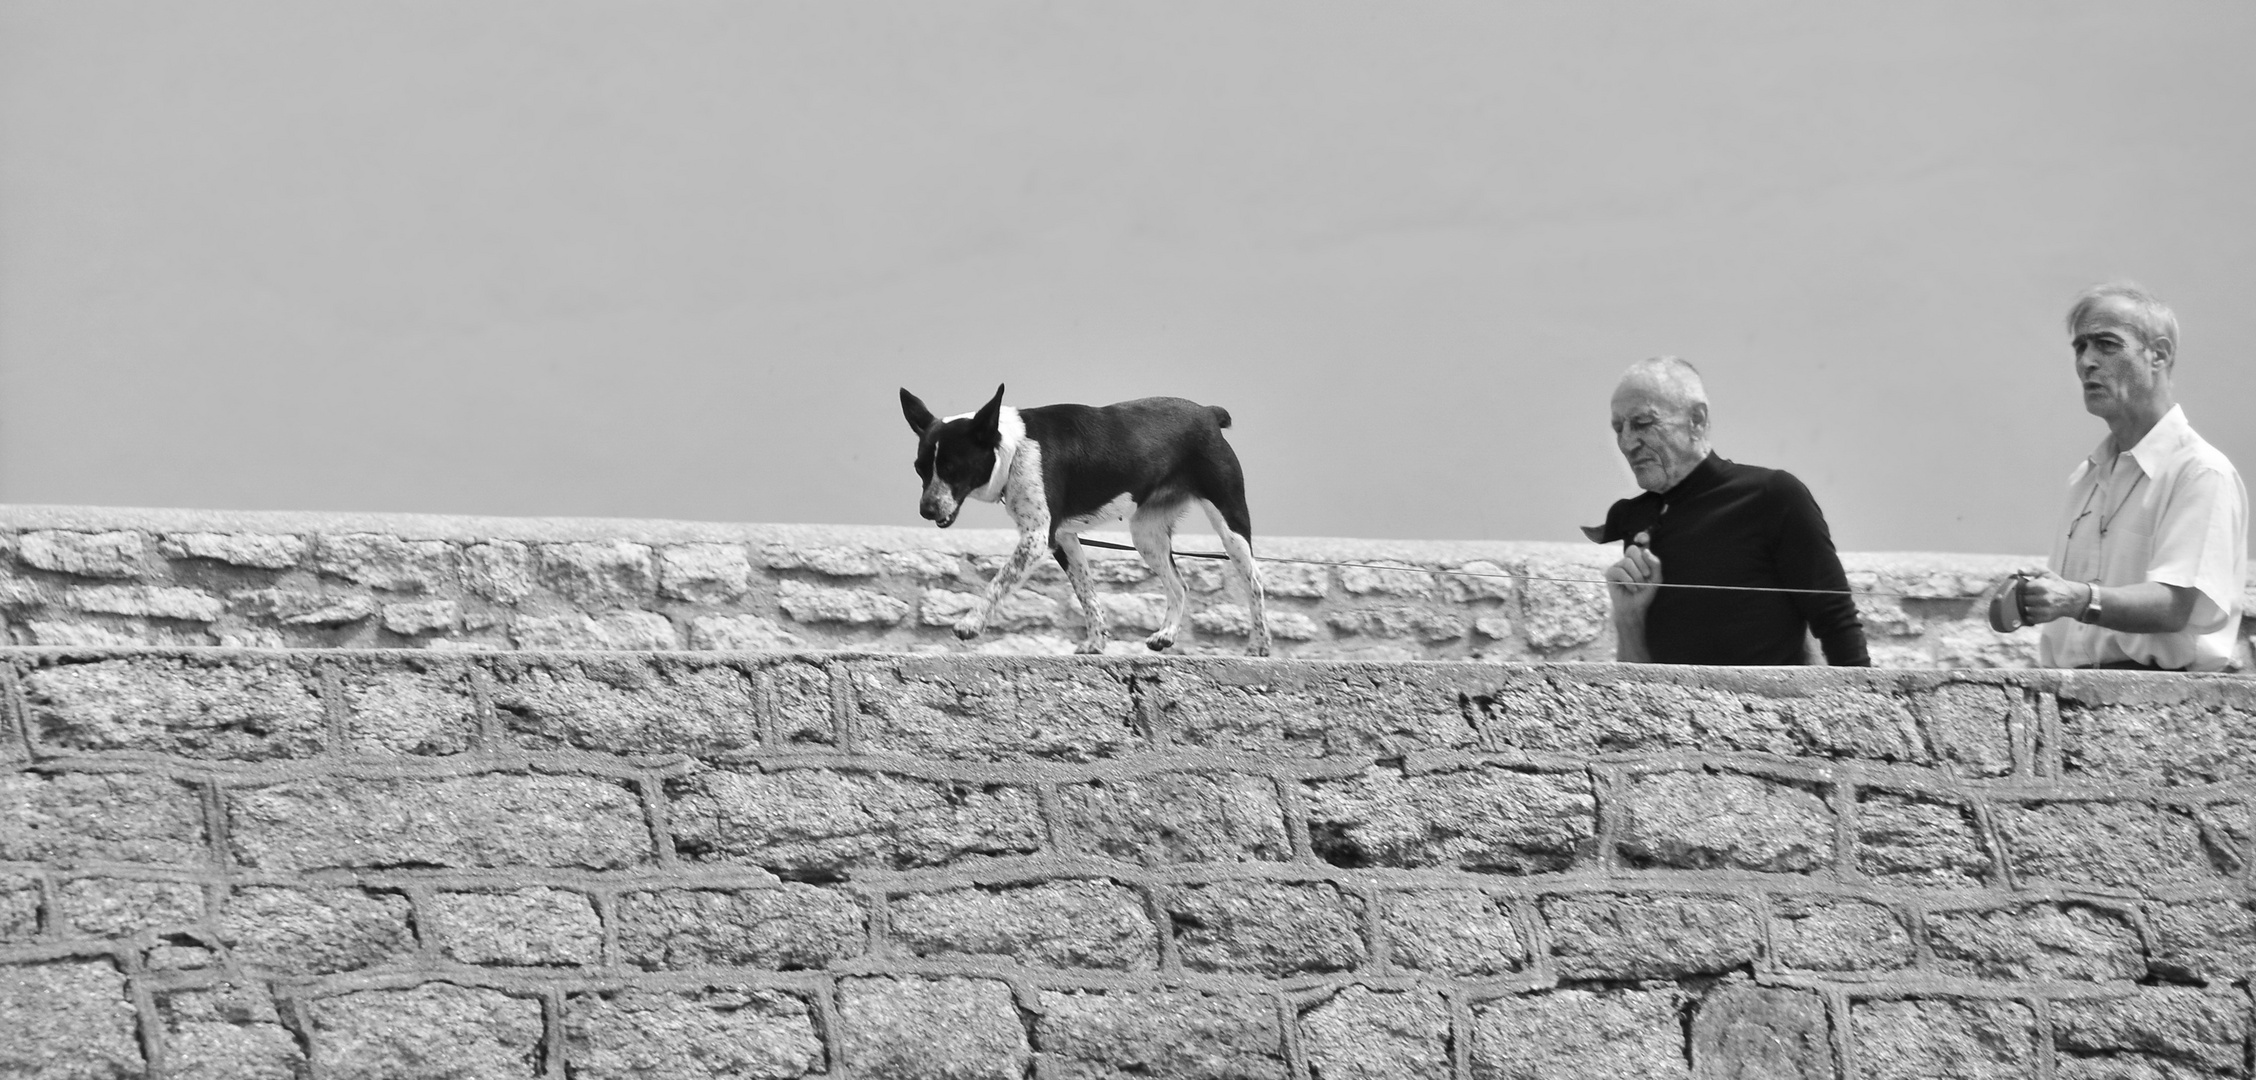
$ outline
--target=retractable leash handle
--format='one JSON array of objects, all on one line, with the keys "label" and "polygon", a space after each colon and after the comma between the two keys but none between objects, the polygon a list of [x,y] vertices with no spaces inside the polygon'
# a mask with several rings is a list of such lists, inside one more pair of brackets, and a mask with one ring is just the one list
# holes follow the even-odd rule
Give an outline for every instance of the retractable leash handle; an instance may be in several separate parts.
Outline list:
[{"label": "retractable leash handle", "polygon": [[2024,572],[2017,571],[2004,580],[1992,596],[1988,609],[1988,620],[1993,630],[1999,633],[2009,633],[2029,624],[2025,606],[2024,586],[2029,576]]}]

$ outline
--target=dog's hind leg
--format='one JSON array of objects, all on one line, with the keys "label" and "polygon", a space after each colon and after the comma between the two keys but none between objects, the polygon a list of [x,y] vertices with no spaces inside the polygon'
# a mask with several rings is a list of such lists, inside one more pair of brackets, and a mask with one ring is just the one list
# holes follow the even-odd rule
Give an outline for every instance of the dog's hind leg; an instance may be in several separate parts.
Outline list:
[{"label": "dog's hind leg", "polygon": [[1249,656],[1266,656],[1270,654],[1272,645],[1265,612],[1265,591],[1258,566],[1251,552],[1249,537],[1232,528],[1220,509],[1212,501],[1200,500],[1209,519],[1244,587],[1249,619]]},{"label": "dog's hind leg", "polygon": [[1110,638],[1104,612],[1097,604],[1086,553],[1081,545],[1078,534],[1060,532],[1054,536],[1052,552],[1067,576],[1086,620],[1086,634],[1083,642],[1075,651],[1085,654],[1103,654]]},{"label": "dog's hind leg", "polygon": [[1138,552],[1145,564],[1160,580],[1167,598],[1167,609],[1164,624],[1146,639],[1146,646],[1154,651],[1163,651],[1172,646],[1178,638],[1187,600],[1187,588],[1178,573],[1173,561],[1172,536],[1174,525],[1185,507],[1179,502],[1164,504],[1148,504],[1137,507],[1130,519],[1131,536]]}]

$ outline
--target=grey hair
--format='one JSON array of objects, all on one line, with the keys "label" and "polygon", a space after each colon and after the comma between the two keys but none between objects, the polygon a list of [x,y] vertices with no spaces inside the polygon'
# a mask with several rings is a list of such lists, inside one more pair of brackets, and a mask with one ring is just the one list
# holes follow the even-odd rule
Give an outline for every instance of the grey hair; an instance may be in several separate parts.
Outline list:
[{"label": "grey hair", "polygon": [[1691,363],[1678,356],[1662,355],[1635,362],[1623,375],[1623,382],[1642,376],[1647,377],[1664,390],[1679,409],[1688,409],[1694,405],[1707,406],[1708,400],[1700,374]]},{"label": "grey hair", "polygon": [[2124,280],[2094,285],[2084,290],[2077,298],[2068,313],[2066,323],[2072,336],[2082,320],[2096,308],[2114,301],[2121,301],[2129,310],[2129,321],[2150,343],[2160,340],[2171,341],[2173,359],[2179,343],[2179,324],[2174,312],[2164,303],[2136,283]]}]

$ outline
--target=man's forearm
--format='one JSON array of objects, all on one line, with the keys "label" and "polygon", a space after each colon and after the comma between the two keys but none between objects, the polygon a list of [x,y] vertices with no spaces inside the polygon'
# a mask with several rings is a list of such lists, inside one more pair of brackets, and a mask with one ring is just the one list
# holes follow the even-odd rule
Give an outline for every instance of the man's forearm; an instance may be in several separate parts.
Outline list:
[{"label": "man's forearm", "polygon": [[1617,607],[1612,618],[1616,640],[1616,658],[1619,663],[1652,663],[1645,636],[1643,610],[1624,611]]},{"label": "man's forearm", "polygon": [[2183,630],[2190,621],[2198,595],[2196,590],[2149,581],[2127,586],[2095,587],[2101,611],[2097,624],[2106,629],[2128,633],[2173,633]]}]

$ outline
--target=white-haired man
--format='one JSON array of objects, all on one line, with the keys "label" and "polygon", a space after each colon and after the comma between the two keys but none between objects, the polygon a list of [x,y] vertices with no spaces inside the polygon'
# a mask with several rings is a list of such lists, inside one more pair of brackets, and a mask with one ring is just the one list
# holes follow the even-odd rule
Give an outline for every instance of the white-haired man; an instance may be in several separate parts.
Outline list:
[{"label": "white-haired man", "polygon": [[2088,288],[2072,305],[2067,320],[2084,407],[2107,424],[2108,434],[2072,474],[2048,569],[2024,571],[2021,611],[2030,623],[2043,623],[2038,656],[2044,666],[2208,671],[2225,669],[2232,661],[2246,571],[2247,494],[2231,461],[2195,433],[2174,397],[2173,380],[2179,341],[2178,320],[2168,307],[2135,284],[2113,283]]},{"label": "white-haired man", "polygon": [[[1679,357],[1658,357],[1636,363],[1626,372],[1610,401],[1615,440],[1645,494],[1613,504],[1602,527],[1584,529],[1594,542],[1624,542],[1624,557],[1607,571],[1619,661],[1736,665],[1797,665],[1807,663],[1806,635],[1815,634],[1830,665],[1869,666],[1863,630],[1823,516],[1808,489],[1788,472],[1729,462],[1710,450],[1708,401],[1697,370]],[[1753,588],[1728,588],[1661,588],[1662,583]],[[1765,592],[1758,589],[1823,590],[1804,592]]]}]

